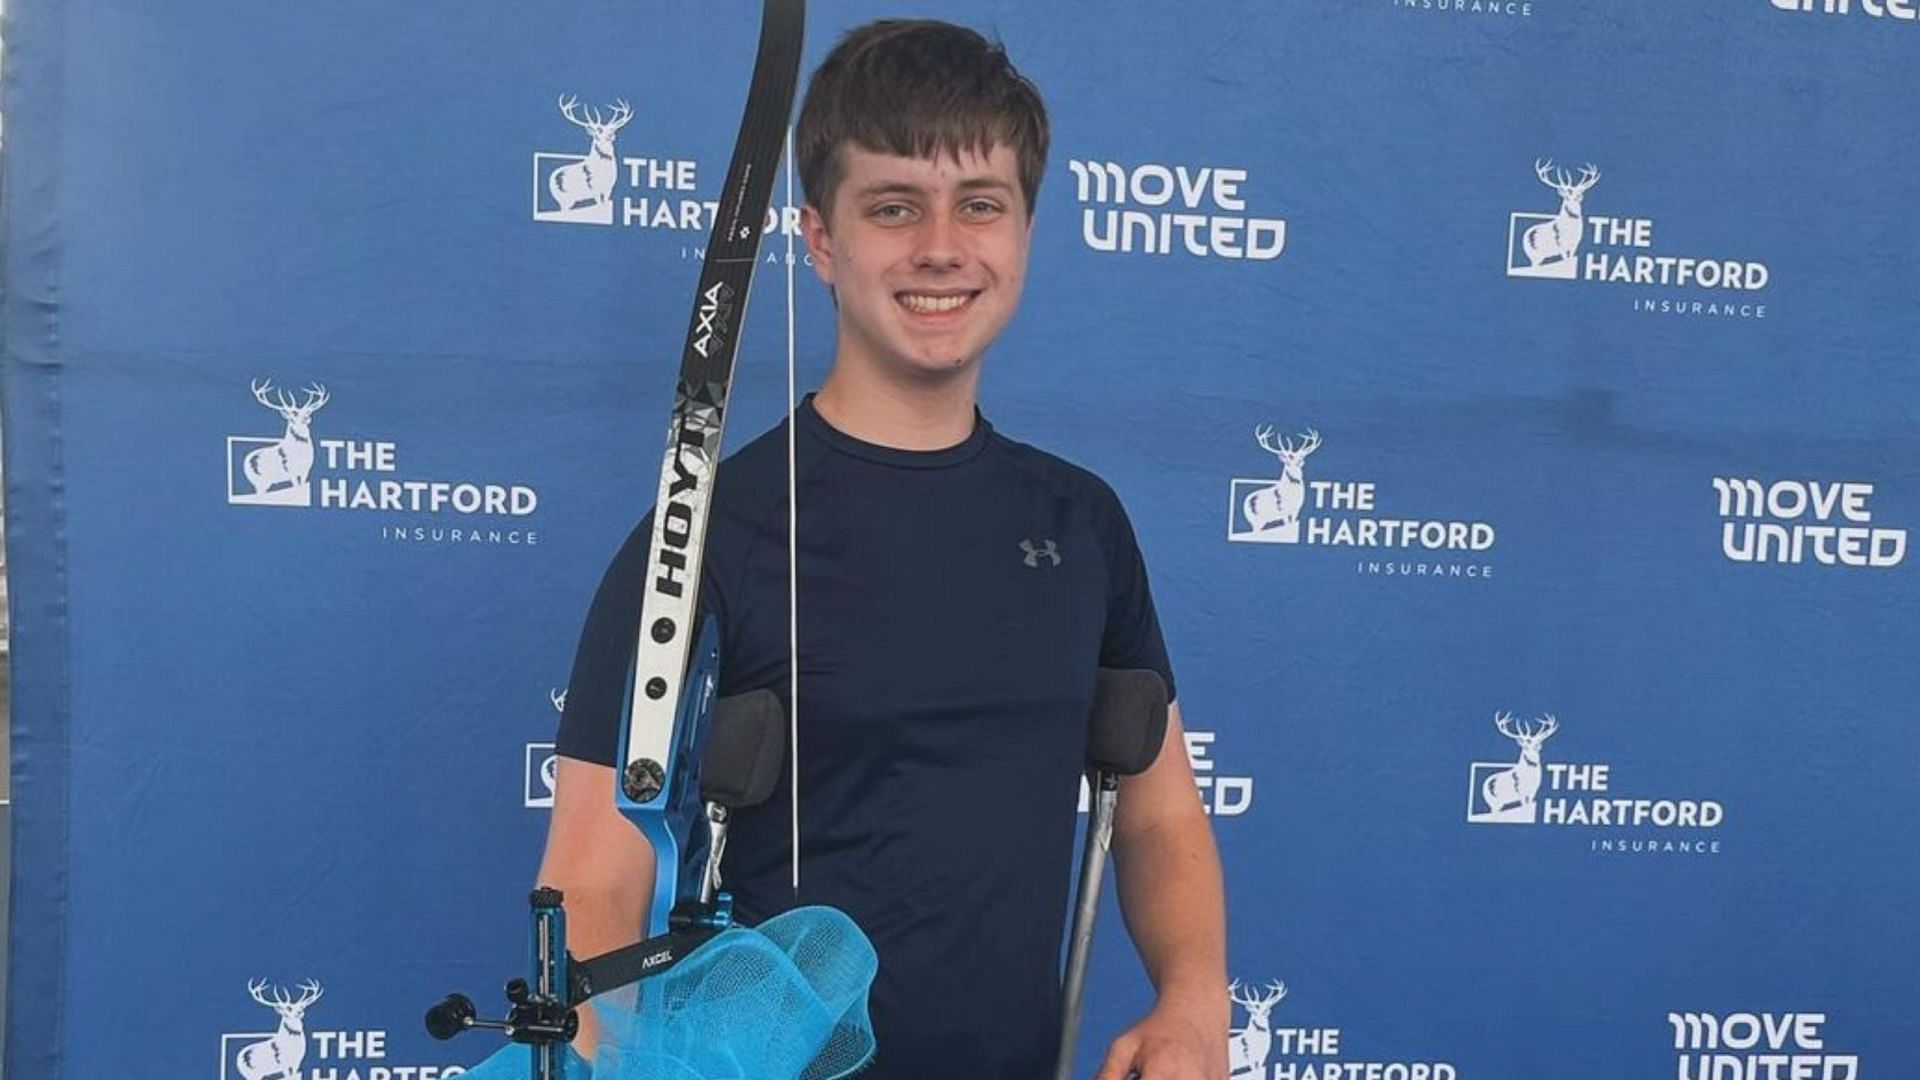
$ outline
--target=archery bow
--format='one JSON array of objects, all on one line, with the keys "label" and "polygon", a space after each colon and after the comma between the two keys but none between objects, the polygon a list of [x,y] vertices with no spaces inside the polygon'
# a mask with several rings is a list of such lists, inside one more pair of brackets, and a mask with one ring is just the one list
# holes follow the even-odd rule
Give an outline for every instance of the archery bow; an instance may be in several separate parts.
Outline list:
[{"label": "archery bow", "polygon": [[714,865],[724,834],[724,809],[715,822],[708,870],[693,893],[683,896],[679,872],[682,849],[700,815],[699,769],[717,682],[717,628],[698,608],[705,539],[737,347],[796,84],[804,31],[805,0],[764,0],[760,37],[744,115],[719,200],[681,356],[644,577],[643,619],[623,712],[615,801],[655,850],[655,889],[643,942],[578,964],[567,954],[563,895],[545,887],[532,892],[531,980],[514,980],[506,990],[513,1007],[505,1021],[480,1020],[464,995],[451,995],[427,1014],[427,1029],[440,1039],[474,1027],[496,1028],[531,1047],[533,1080],[566,1080],[566,1045],[577,1032],[576,1008],[594,994],[666,969],[731,922],[731,898],[717,892]]},{"label": "archery bow", "polygon": [[804,0],[765,0],[761,39],[748,104],[719,203],[683,350],[655,509],[644,588],[644,619],[627,696],[616,803],[654,845],[657,869],[649,929],[663,931],[675,902],[680,840],[691,826],[697,803],[693,774],[717,677],[717,630],[697,612],[707,524],[739,336],[797,76],[804,17]]}]

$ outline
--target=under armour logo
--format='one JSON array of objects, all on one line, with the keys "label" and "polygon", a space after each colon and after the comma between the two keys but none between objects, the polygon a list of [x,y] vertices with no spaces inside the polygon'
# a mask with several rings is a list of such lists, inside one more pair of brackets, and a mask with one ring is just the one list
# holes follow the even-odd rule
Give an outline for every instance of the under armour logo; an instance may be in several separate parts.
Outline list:
[{"label": "under armour logo", "polygon": [[1054,539],[1043,539],[1037,548],[1031,539],[1023,539],[1019,545],[1024,553],[1023,563],[1030,568],[1037,568],[1042,558],[1050,560],[1051,565],[1058,566],[1062,561]]}]

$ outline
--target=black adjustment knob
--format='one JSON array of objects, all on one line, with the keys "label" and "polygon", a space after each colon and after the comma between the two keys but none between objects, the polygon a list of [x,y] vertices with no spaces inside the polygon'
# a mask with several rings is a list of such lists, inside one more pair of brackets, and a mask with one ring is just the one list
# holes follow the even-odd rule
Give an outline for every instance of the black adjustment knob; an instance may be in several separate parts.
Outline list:
[{"label": "black adjustment knob", "polygon": [[425,1026],[430,1036],[442,1040],[449,1039],[465,1030],[469,1021],[478,1015],[470,999],[458,992],[449,995],[441,1002],[428,1010],[425,1016]]},{"label": "black adjustment knob", "polygon": [[564,892],[556,888],[545,886],[534,888],[529,897],[530,905],[534,907],[561,907],[564,900]]},{"label": "black adjustment knob", "polygon": [[505,984],[505,995],[510,1002],[516,1005],[525,1005],[531,998],[531,988],[524,978],[514,978]]}]

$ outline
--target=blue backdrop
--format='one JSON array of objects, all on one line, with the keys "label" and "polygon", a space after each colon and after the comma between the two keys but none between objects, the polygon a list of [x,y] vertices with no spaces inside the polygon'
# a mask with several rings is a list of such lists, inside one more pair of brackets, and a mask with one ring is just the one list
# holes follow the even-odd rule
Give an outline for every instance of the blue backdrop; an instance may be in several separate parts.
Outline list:
[{"label": "blue backdrop", "polygon": [[[1910,0],[1286,0],[1256,5],[955,2],[934,10],[815,0],[807,69],[844,29],[879,14],[937,14],[995,31],[1047,95],[1056,128],[1024,309],[987,361],[983,406],[999,427],[1108,476],[1133,513],[1180,676],[1191,752],[1227,865],[1238,1080],[1901,1078],[1920,1075],[1915,809],[1916,575],[1906,536],[1920,518],[1920,216],[1912,211],[1920,32]],[[524,897],[543,838],[546,758],[580,620],[605,559],[651,499],[689,296],[746,85],[759,5],[727,2],[259,5],[11,0],[6,28],[5,451],[13,613],[15,849],[8,1076],[254,1079],[268,1049],[301,1053],[304,1080],[438,1080],[492,1048],[427,1040],[417,1016],[449,988],[488,989],[522,963]],[[780,415],[788,306],[777,256],[756,288],[738,376],[735,447]],[[1151,1000],[1111,910],[1095,961],[1083,1070]],[[793,311],[802,384],[818,381],[832,345],[830,301],[802,266]]]}]

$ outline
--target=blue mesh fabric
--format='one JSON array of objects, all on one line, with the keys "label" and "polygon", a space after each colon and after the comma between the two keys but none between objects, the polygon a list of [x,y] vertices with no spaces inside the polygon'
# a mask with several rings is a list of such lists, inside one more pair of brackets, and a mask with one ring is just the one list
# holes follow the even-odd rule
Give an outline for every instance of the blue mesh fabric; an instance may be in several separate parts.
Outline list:
[{"label": "blue mesh fabric", "polygon": [[[734,927],[718,935],[668,972],[593,999],[601,1037],[590,1072],[578,1057],[570,1057],[569,1080],[834,1080],[857,1071],[871,1059],[874,1043],[866,1002],[878,959],[868,939],[846,915],[829,907],[803,907],[781,914],[753,929]],[[514,1080],[528,1075],[527,1048],[511,1045],[467,1073],[470,1080]]]},{"label": "blue mesh fabric", "polygon": [[872,946],[851,919],[833,908],[805,907],[779,915],[752,929],[736,928],[723,932],[664,975],[648,979],[595,1006],[604,1035],[595,1059],[594,1080],[827,1080],[854,1072],[871,1057],[873,1043],[866,998],[878,964]]},{"label": "blue mesh fabric", "polygon": [[[461,1075],[466,1080],[527,1080],[531,1073],[531,1054],[528,1046],[516,1043],[509,1043]],[[591,1080],[590,1064],[570,1047],[566,1051],[566,1080]]]}]

